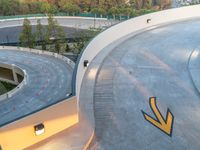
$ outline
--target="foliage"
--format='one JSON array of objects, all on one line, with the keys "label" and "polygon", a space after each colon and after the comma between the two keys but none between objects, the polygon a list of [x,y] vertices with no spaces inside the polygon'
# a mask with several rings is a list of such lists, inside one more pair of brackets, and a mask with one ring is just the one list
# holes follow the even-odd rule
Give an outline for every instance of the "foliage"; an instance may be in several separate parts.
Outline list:
[{"label": "foliage", "polygon": [[55,44],[55,47],[51,50],[58,52],[56,53],[60,53],[60,47],[61,49],[60,43],[64,41],[66,37],[65,38],[65,34],[63,30],[58,23],[57,20],[55,20],[51,14],[49,14],[48,21],[48,25],[47,30],[45,34],[45,40],[47,44]]},{"label": "foliage", "polygon": [[37,41],[41,41],[42,49],[45,50],[46,50],[46,46],[45,37],[44,30],[45,30],[43,26],[42,25],[40,20],[37,20],[37,23],[35,35],[35,40]]},{"label": "foliage", "polygon": [[32,27],[29,20],[28,19],[24,19],[23,28],[22,32],[21,33],[19,38],[21,45],[21,46],[25,47],[34,48],[35,44],[35,37],[32,32]]},{"label": "foliage", "polygon": [[101,15],[99,16],[108,15],[108,13],[110,13],[114,16],[115,16],[120,13],[120,9],[121,11],[123,7],[127,9],[126,11],[132,11],[127,14],[133,14],[132,10],[149,9],[157,8],[153,6],[157,6],[161,9],[164,9],[170,6],[171,2],[171,0],[128,0],[130,1],[124,0],[0,0],[0,15],[4,16],[9,15],[30,14],[38,13],[53,14],[60,12],[66,12],[71,15],[74,15],[80,12],[91,12],[96,15]]},{"label": "foliage", "polygon": [[68,2],[64,4],[65,5],[61,7],[63,11],[69,14],[69,15],[73,15],[73,16],[78,13],[80,12],[80,7],[70,2]]}]

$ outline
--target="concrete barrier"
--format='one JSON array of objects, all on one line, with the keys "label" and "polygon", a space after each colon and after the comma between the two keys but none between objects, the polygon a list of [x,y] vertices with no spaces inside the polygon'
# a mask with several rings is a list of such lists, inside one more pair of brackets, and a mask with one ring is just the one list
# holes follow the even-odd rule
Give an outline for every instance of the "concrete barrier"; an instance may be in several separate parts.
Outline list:
[{"label": "concrete barrier", "polygon": [[[90,42],[83,52],[78,64],[76,78],[76,94],[79,101],[79,99],[80,91],[83,78],[87,69],[87,68],[82,65],[86,59],[89,63],[104,49],[111,45],[112,48],[108,48],[106,53],[113,48],[114,48],[114,45],[119,44],[119,43],[124,41],[125,40],[129,37],[154,28],[168,24],[177,22],[190,19],[199,18],[200,16],[200,5],[194,5],[196,6],[180,7],[182,8],[173,9],[157,12],[134,18],[124,22],[118,24],[108,29],[101,33]],[[106,55],[101,59],[103,60],[106,56]],[[114,43],[113,45],[111,44]]]},{"label": "concrete barrier", "polygon": [[[77,100],[75,96],[71,97],[68,94],[69,98],[62,100],[59,102],[46,107],[36,111],[21,118],[17,118],[13,121],[7,124],[0,127],[0,144],[2,147],[2,149],[10,150],[17,149],[22,149],[26,148],[47,138],[53,135],[78,123],[79,120],[78,115]],[[21,51],[36,54],[43,55],[47,55],[50,57],[55,57],[60,59],[73,68],[75,65],[73,61],[64,56],[51,52],[33,49],[17,47],[0,46],[0,50],[6,50]],[[25,70],[23,70],[16,66],[11,64],[4,64],[4,67],[14,69],[18,73],[24,75],[24,79],[16,88],[0,97],[0,99],[6,99],[13,96],[18,90],[22,89],[25,84],[26,86],[28,76]],[[42,135],[38,136],[37,137],[36,132],[34,129],[35,125],[42,124],[44,125],[45,131]]]},{"label": "concrete barrier", "polygon": [[8,82],[12,84],[17,84],[17,86],[12,90],[2,95],[0,95],[0,101],[4,100],[11,97],[25,86],[23,85],[26,85],[27,81],[27,75],[26,71],[15,65],[9,64],[0,63],[0,67],[8,69],[10,69],[14,76],[15,73],[15,75],[18,74],[22,76],[23,78],[22,82],[18,83],[18,79],[17,81],[15,81],[15,77],[13,77],[13,80],[5,79],[1,77],[0,76],[0,80]]},{"label": "concrete barrier", "polygon": [[[109,26],[118,22],[119,21],[112,21],[105,18],[95,18],[95,20],[94,22],[94,18],[86,17],[82,17],[58,16],[53,17],[56,19],[61,26],[66,27],[70,27],[82,29],[89,29],[90,27],[94,27],[94,23],[95,25],[95,27],[102,27]],[[23,25],[23,22],[24,18],[13,18],[11,19],[1,19],[0,22],[0,28],[12,27],[21,26]],[[48,17],[27,17],[29,18],[26,18],[30,20],[32,25],[37,25],[37,20],[40,19],[42,25],[48,25]],[[88,20],[87,21],[87,22],[84,21]]]},{"label": "concrete barrier", "polygon": [[[103,61],[110,52],[118,45],[129,38],[136,35],[149,30],[169,24],[187,20],[191,19],[200,18],[200,4],[195,6],[191,6],[168,10],[163,11],[145,15],[131,19],[116,25],[108,29],[101,33],[92,40],[83,51],[78,63],[76,67],[76,82],[75,89],[78,102],[79,104],[80,96],[81,86],[83,82],[84,77],[87,73],[91,71],[92,75],[90,83],[89,87],[92,93],[92,86],[94,86],[97,73]],[[93,131],[91,131],[91,137],[87,145],[92,141],[94,130],[95,132],[95,125],[94,116],[93,108],[89,108],[91,115],[93,112],[93,115],[88,116],[92,118],[90,118],[91,127],[93,127]],[[93,104],[93,97],[85,97],[92,102],[89,103]],[[83,62],[88,62],[89,66],[85,66]],[[87,93],[87,95],[92,95],[92,94]],[[88,67],[91,70],[87,70]],[[92,63],[92,65],[89,64]]]},{"label": "concrete barrier", "polygon": [[[0,146],[1,144],[3,150],[21,150],[26,148],[53,135],[78,123],[77,102],[76,97],[72,97],[69,99],[67,99],[61,102],[47,108],[39,111],[21,119],[14,122],[10,124],[0,127]],[[37,125],[42,123],[44,126],[44,133],[40,135],[36,135],[36,132],[34,128]]]},{"label": "concrete barrier", "polygon": [[54,57],[62,60],[67,63],[67,64],[73,68],[75,67],[75,63],[68,58],[62,55],[52,52],[40,50],[28,48],[19,47],[5,46],[0,46],[0,50],[14,50],[28,52],[36,54],[41,54],[42,56],[42,54]]}]

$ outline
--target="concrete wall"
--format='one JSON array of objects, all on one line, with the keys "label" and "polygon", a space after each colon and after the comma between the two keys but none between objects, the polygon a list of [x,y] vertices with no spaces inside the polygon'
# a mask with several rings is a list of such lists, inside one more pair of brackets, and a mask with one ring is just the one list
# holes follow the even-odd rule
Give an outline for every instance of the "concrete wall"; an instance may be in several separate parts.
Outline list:
[{"label": "concrete wall", "polygon": [[34,49],[28,48],[19,47],[5,46],[0,46],[0,50],[12,50],[21,51],[33,53],[38,54],[52,56],[62,60],[72,67],[73,68],[75,67],[75,63],[68,58],[62,55],[60,55],[56,53],[46,51]]},{"label": "concrete wall", "polygon": [[[58,22],[61,26],[68,27],[70,27],[82,29],[89,29],[90,27],[94,27],[94,18],[88,17],[79,17],[61,16],[55,16],[55,20],[56,18]],[[23,25],[23,22],[24,18],[13,18],[11,19],[4,19],[0,20],[0,28],[10,27],[21,26]],[[119,21],[109,20],[105,18],[96,18],[95,21],[95,27],[102,27],[109,26]],[[31,22],[32,25],[36,25],[37,24],[37,20],[40,19],[42,24],[45,25],[47,25],[48,24],[47,17],[28,17],[28,18]]]},{"label": "concrete wall", "polygon": [[[53,135],[77,123],[78,123],[77,104],[77,102],[76,97],[73,97],[69,99],[64,101],[31,115],[12,123],[7,125],[0,128],[0,143],[2,147],[3,150],[21,150],[36,143]],[[43,123],[45,127],[45,133],[36,137],[34,130],[34,126],[41,123]]]},{"label": "concrete wall", "polygon": [[18,85],[19,83],[17,76],[17,74],[23,77],[24,77],[25,72],[17,66],[13,64],[13,65],[8,64],[0,63],[0,67],[3,68],[4,68],[10,72],[9,77],[6,77],[7,75],[6,71],[5,73],[6,73],[5,75],[3,71],[0,72],[0,80],[8,82],[12,84]]},{"label": "concrete wall", "polygon": [[[0,95],[0,101],[1,101],[13,96],[16,93],[23,88],[24,84],[25,86],[27,82],[27,75],[25,70],[19,69],[21,68],[15,65],[12,65],[8,64],[0,63],[0,67],[2,68],[6,68],[6,69],[10,70],[10,76],[12,77],[5,77],[9,74],[5,74],[2,72],[0,72],[0,80],[2,81],[9,82],[9,83],[17,85],[14,89],[2,95]],[[22,76],[23,79],[20,83],[19,80],[19,75]]]},{"label": "concrete wall", "polygon": [[[78,119],[77,100],[75,96],[65,100],[47,108],[39,111],[28,116],[11,123],[4,126],[0,127],[0,144],[3,150],[21,150],[49,137],[53,135],[78,123]],[[0,46],[0,50],[12,50],[28,52],[33,53],[55,57],[64,61],[73,68],[75,65],[73,61],[64,56],[55,53],[38,50],[34,49],[15,47],[10,47]],[[9,69],[13,69],[17,73],[22,75],[23,73],[25,79],[26,79],[27,75],[25,71],[20,69],[19,67],[8,64],[2,64],[1,62],[1,66]],[[39,136],[35,136],[34,126],[41,123],[43,123],[45,127],[45,133]],[[15,89],[2,96],[3,100],[14,94],[17,90],[21,89],[26,82],[27,81],[23,80]],[[1,101],[1,96],[0,98]]]},{"label": "concrete wall", "polygon": [[[113,43],[117,44],[116,43],[117,41],[122,42],[129,37],[128,36],[128,35],[132,35],[132,36],[151,29],[167,24],[194,18],[200,17],[200,5],[196,5],[194,6],[184,7],[180,8],[167,10],[146,15],[134,18],[116,25],[108,29],[100,34],[90,42],[88,46],[85,49],[79,62],[77,70],[76,81],[76,92],[77,98],[79,101],[80,90],[83,78],[85,74],[87,68],[84,68],[83,64],[84,60],[88,60],[90,62],[104,49],[108,46],[109,46]],[[111,48],[107,50],[112,50],[112,48]],[[98,67],[95,69],[98,70]],[[101,61],[99,61],[100,65]]]}]

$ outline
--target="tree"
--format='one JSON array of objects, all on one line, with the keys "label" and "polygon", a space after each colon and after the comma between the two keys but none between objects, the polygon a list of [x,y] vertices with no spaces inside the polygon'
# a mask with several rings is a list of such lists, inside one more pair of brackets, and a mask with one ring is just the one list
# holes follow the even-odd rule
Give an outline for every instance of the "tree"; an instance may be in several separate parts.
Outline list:
[{"label": "tree", "polygon": [[45,33],[44,35],[45,31],[42,25],[40,20],[37,20],[37,23],[35,37],[36,41],[40,41],[42,46],[42,50],[46,50]]},{"label": "tree", "polygon": [[53,17],[53,15],[49,14],[48,21],[48,25],[46,34],[45,39],[46,43],[50,44],[50,45],[54,44],[55,45],[54,49],[55,47],[54,51],[57,51],[55,52],[60,53],[61,48],[60,43],[64,42],[66,37],[65,38],[65,34],[63,30],[58,23]]},{"label": "tree", "polygon": [[104,16],[102,15],[106,15],[106,12],[103,8],[99,7],[98,10],[99,13],[101,18]]},{"label": "tree", "polygon": [[136,10],[132,8],[126,8],[124,9],[124,13],[128,18],[129,20],[130,16],[135,16],[136,12]]},{"label": "tree", "polygon": [[144,0],[144,7],[148,9],[150,9],[152,6],[152,0]]},{"label": "tree", "polygon": [[98,13],[98,8],[93,8],[91,11],[91,13],[95,15],[95,19],[96,18],[99,12]]},{"label": "tree", "polygon": [[72,14],[73,16],[78,13],[80,12],[80,7],[79,6],[74,4],[70,2],[67,2],[62,8],[63,10],[69,14]]},{"label": "tree", "polygon": [[19,38],[21,45],[25,47],[34,48],[35,44],[35,42],[34,44],[35,38],[32,32],[32,27],[29,20],[28,19],[24,19],[23,28],[22,32],[21,33]]},{"label": "tree", "polygon": [[18,14],[19,10],[20,3],[18,2],[20,1],[14,0],[0,0],[0,14],[6,16],[10,15],[14,15]]},{"label": "tree", "polygon": [[52,5],[46,2],[42,2],[40,7],[42,8],[40,8],[42,13],[50,14],[54,14],[54,13],[58,12],[57,7],[54,5]]},{"label": "tree", "polygon": [[95,15],[95,19],[97,16],[98,15],[100,15],[102,19],[103,15],[107,14],[106,13],[105,10],[103,8],[97,7],[99,8],[95,8],[91,9],[91,13]]},{"label": "tree", "polygon": [[110,10],[110,15],[111,13],[113,17],[115,21],[116,18],[116,15],[120,14],[119,13],[119,9],[116,7],[112,7]]},{"label": "tree", "polygon": [[71,50],[68,43],[66,43],[65,52],[70,52]]},{"label": "tree", "polygon": [[136,9],[141,9],[143,6],[143,0],[130,0],[129,2],[132,7]]}]

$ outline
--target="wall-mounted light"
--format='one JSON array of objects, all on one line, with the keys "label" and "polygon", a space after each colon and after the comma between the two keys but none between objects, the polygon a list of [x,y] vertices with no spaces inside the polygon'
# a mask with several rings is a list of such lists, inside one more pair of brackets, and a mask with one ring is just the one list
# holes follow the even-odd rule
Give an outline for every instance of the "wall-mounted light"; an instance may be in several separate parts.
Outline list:
[{"label": "wall-mounted light", "polygon": [[42,123],[34,126],[35,133],[37,136],[43,134],[45,131],[44,123],[43,125]]},{"label": "wall-mounted light", "polygon": [[88,67],[89,65],[89,61],[88,60],[84,60],[83,65],[84,67]]},{"label": "wall-mounted light", "polygon": [[147,19],[147,23],[151,23],[151,19]]}]

